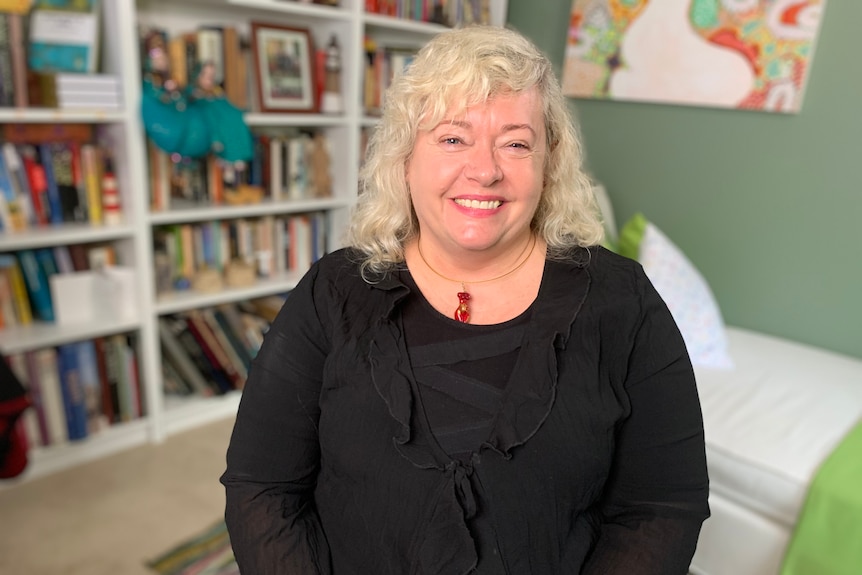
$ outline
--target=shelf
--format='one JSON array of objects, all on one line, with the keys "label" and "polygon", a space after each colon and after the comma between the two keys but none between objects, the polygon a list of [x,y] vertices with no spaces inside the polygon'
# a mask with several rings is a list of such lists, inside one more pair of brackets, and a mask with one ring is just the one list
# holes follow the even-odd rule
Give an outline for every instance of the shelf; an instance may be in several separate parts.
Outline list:
[{"label": "shelf", "polygon": [[350,121],[343,115],[303,114],[256,113],[247,113],[244,117],[246,124],[250,127],[319,127],[317,128],[348,126]]},{"label": "shelf", "polygon": [[66,343],[137,330],[140,325],[140,318],[131,318],[118,320],[101,320],[64,325],[35,321],[29,325],[3,328],[0,332],[0,349],[4,355],[60,345]]},{"label": "shelf", "polygon": [[123,111],[74,110],[31,108],[0,108],[0,123],[121,123],[127,121],[127,114]]},{"label": "shelf", "polygon": [[351,13],[345,8],[281,0],[226,0],[227,4],[231,6],[261,10],[272,13],[280,13],[326,20],[340,20],[349,21],[352,17]]},{"label": "shelf", "polygon": [[63,245],[110,241],[132,237],[134,233],[133,226],[125,224],[116,226],[95,226],[83,224],[64,224],[56,226],[38,227],[18,232],[8,232],[0,233],[0,252]]},{"label": "shelf", "polygon": [[351,205],[348,201],[335,198],[322,199],[266,201],[256,204],[233,206],[201,206],[177,208],[160,212],[152,212],[149,217],[151,225],[164,225],[202,221],[225,220],[272,215],[296,213],[303,213],[341,208]]},{"label": "shelf", "polygon": [[[178,397],[164,394],[159,322],[165,315],[290,292],[302,278],[304,271],[282,272],[244,287],[223,288],[217,291],[185,291],[156,294],[154,235],[163,232],[157,227],[270,216],[323,212],[327,249],[338,249],[349,224],[349,213],[357,198],[364,129],[379,125],[380,119],[363,113],[365,37],[372,37],[380,46],[419,47],[447,26],[366,13],[364,0],[343,0],[336,7],[295,0],[113,0],[101,2],[103,70],[122,79],[122,110],[67,110],[40,108],[0,108],[0,125],[40,124],[44,127],[76,123],[95,125],[100,138],[111,148],[125,222],[118,226],[92,226],[85,223],[38,227],[24,232],[0,233],[0,252],[109,241],[116,247],[119,262],[134,269],[139,294],[132,318],[67,325],[40,323],[0,330],[0,353],[15,354],[116,334],[133,333],[144,415],[138,420],[117,425],[79,441],[30,450],[31,463],[20,480],[25,481],[139,445],[156,443],[173,434],[218,420],[235,417],[242,392],[212,397]],[[253,131],[286,134],[299,130],[322,130],[329,141],[333,198],[265,201],[248,205],[196,205],[174,201],[171,210],[150,212],[148,177],[148,149],[140,113],[141,89],[140,29],[162,28],[168,36],[188,33],[202,26],[232,26],[248,42],[251,21],[306,28],[321,48],[334,33],[343,49],[341,84],[344,107],[343,114],[245,112],[244,121]],[[507,0],[492,0],[493,23],[504,26]],[[254,82],[249,76],[249,103],[255,98]]]},{"label": "shelf", "polygon": [[14,480],[1,486],[0,489],[47,475],[66,468],[105,457],[133,447],[145,444],[149,439],[149,426],[145,418],[133,421],[117,424],[88,437],[84,440],[71,442],[30,450],[28,466],[23,474]]},{"label": "shelf", "polygon": [[191,397],[166,397],[163,418],[164,430],[168,435],[177,433],[203,425],[217,420],[235,416],[240,402],[241,392],[235,391],[222,396],[204,397],[195,396]]},{"label": "shelf", "polygon": [[425,35],[429,37],[441,32],[449,29],[449,27],[439,24],[400,18],[370,13],[363,13],[363,21],[366,27],[372,30],[393,31],[405,32]]},{"label": "shelf", "polygon": [[193,290],[172,292],[159,295],[156,304],[156,313],[162,315],[217,305],[226,303],[246,300],[286,292],[294,288],[303,274],[296,272],[287,272],[268,279],[259,279],[253,285],[239,288],[225,287],[217,292],[207,293]]}]

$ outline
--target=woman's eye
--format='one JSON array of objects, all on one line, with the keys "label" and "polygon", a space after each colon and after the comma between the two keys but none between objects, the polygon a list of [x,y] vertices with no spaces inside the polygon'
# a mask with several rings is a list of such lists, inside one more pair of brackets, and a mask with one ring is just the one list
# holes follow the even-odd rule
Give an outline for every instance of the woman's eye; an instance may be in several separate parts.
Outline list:
[{"label": "woman's eye", "polygon": [[442,143],[448,144],[451,145],[455,145],[461,143],[460,139],[456,137],[445,137],[447,138],[443,138]]}]

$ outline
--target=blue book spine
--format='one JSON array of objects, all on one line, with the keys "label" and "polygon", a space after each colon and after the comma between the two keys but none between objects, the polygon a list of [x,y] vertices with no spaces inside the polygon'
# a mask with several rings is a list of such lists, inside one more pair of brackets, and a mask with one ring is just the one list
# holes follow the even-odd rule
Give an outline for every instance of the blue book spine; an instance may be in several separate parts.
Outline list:
[{"label": "blue book spine", "polygon": [[62,203],[59,190],[54,176],[53,167],[53,160],[50,144],[39,144],[40,162],[44,170],[47,189],[47,193],[50,216],[49,221],[53,224],[63,224],[63,214]]},{"label": "blue book spine", "polygon": [[27,249],[18,252],[17,256],[33,311],[38,319],[52,323],[55,319],[48,280],[44,270],[40,265],[34,250]]},{"label": "blue book spine", "polygon": [[83,386],[81,379],[78,346],[77,342],[58,346],[58,368],[61,390],[70,440],[78,440],[86,438],[88,434],[87,421],[87,411]]}]

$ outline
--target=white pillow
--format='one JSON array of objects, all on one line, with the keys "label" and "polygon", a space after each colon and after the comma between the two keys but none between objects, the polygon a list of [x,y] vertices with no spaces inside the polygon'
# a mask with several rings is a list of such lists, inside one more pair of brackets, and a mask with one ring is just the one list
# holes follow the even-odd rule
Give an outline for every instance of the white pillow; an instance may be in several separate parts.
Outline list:
[{"label": "white pillow", "polygon": [[[638,213],[625,225],[621,234],[621,254],[636,258],[642,265],[646,274],[670,310],[685,341],[693,365],[712,368],[729,369],[733,367],[733,362],[729,354],[724,324],[719,307],[708,284],[699,272],[678,247],[656,226]],[[628,244],[627,249],[623,249],[623,244]]]}]

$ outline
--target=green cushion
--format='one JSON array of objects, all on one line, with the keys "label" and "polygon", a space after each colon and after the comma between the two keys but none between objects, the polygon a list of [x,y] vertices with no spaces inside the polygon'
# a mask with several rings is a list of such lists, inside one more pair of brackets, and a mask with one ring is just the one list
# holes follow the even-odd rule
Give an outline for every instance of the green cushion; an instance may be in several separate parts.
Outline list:
[{"label": "green cushion", "polygon": [[648,222],[647,218],[641,213],[637,213],[626,222],[620,232],[616,251],[621,255],[637,261],[640,255],[641,244],[644,237]]}]

